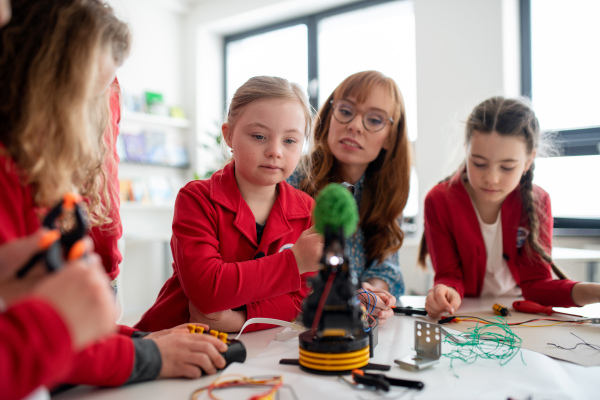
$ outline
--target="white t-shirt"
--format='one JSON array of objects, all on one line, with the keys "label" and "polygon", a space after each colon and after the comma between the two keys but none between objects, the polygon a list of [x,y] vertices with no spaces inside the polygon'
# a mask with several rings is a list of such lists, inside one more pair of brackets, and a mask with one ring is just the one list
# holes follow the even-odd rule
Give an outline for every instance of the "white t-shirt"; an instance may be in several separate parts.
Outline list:
[{"label": "white t-shirt", "polygon": [[521,295],[521,290],[518,286],[510,270],[506,261],[503,257],[503,250],[501,212],[499,213],[496,221],[491,224],[487,224],[482,221],[476,208],[474,207],[476,212],[483,238],[486,250],[486,271],[482,290],[481,297],[516,296]]}]

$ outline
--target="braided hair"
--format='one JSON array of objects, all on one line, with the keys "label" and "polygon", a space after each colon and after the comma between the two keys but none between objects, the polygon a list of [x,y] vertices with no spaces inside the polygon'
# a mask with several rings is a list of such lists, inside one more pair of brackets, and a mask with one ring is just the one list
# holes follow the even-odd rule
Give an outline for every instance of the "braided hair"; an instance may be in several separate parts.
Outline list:
[{"label": "braided hair", "polygon": [[[527,154],[531,154],[538,149],[541,133],[538,120],[529,102],[525,99],[509,99],[498,96],[487,99],[475,107],[468,119],[466,125],[466,142],[469,142],[474,132],[488,134],[494,132],[502,136],[520,137],[524,139],[526,146]],[[533,182],[535,163],[534,161],[530,167],[523,175],[520,180],[519,188],[522,205],[522,223],[528,224],[530,230],[527,241],[526,251],[537,253],[542,259],[551,265],[556,275],[562,279],[566,278],[563,272],[553,263],[552,259],[539,242],[540,232],[540,216],[538,212],[537,198],[533,189]],[[419,252],[419,264],[423,267],[427,252],[427,246],[423,237]]]}]

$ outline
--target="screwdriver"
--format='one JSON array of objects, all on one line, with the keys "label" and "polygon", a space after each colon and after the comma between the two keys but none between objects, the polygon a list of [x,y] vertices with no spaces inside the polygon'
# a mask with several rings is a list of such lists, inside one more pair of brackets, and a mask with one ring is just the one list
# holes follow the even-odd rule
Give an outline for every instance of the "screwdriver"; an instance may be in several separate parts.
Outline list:
[{"label": "screwdriver", "polygon": [[548,315],[555,313],[560,314],[577,317],[582,317],[581,315],[571,314],[560,312],[554,311],[551,306],[544,306],[532,301],[524,300],[522,301],[517,301],[513,302],[513,308],[517,311],[525,313],[531,313],[535,314],[540,313],[544,313]]}]

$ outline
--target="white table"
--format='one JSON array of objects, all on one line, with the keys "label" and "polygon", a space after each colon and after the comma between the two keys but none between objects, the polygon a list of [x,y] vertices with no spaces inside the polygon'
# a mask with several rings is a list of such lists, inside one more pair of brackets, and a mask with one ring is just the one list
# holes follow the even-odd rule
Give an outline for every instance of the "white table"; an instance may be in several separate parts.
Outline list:
[{"label": "white table", "polygon": [[581,249],[571,248],[553,247],[552,252],[552,256],[553,260],[558,261],[562,260],[565,261],[575,261],[586,262],[587,271],[586,272],[586,281],[591,282],[596,282],[596,276],[597,268],[600,261],[600,251],[598,250]]},{"label": "white table", "polygon": [[[469,365],[456,360],[452,371],[449,359],[442,357],[440,363],[426,370],[413,372],[401,369],[392,360],[414,354],[414,317],[394,316],[386,325],[380,326],[379,339],[372,362],[391,365],[391,370],[385,373],[390,376],[425,382],[425,389],[419,392],[411,390],[402,395],[401,399],[532,399],[597,399],[600,367],[585,367],[553,359],[544,355],[526,350],[502,367],[497,361],[480,359]],[[383,397],[377,393],[355,390],[335,377],[323,377],[301,372],[298,367],[278,364],[280,358],[298,358],[298,343],[296,338],[284,342],[272,341],[283,327],[266,331],[243,334],[242,339],[248,351],[247,363],[234,365],[251,374],[275,373],[284,375],[284,381],[292,384],[299,399],[347,399],[398,398],[407,389],[394,389],[393,397]],[[146,399],[188,399],[193,391],[212,382],[216,377],[210,376],[194,380],[169,380],[148,382],[114,389],[93,389],[82,387],[54,396],[58,400],[83,399],[105,400]],[[514,299],[466,299],[458,312],[462,314],[489,309],[490,305],[497,301],[510,305]],[[222,399],[247,399],[242,389],[232,389],[215,393]],[[401,298],[404,306],[423,307],[424,297],[405,297]],[[289,391],[281,389],[280,400],[293,399]],[[578,311],[584,315],[584,310],[600,313],[600,307],[596,305]],[[447,349],[445,343],[442,352]]]}]

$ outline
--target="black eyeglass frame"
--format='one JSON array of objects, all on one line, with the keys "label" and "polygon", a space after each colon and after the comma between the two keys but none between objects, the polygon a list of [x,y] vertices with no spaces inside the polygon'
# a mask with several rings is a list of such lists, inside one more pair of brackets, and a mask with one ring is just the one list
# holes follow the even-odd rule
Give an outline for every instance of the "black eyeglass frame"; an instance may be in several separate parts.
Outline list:
[{"label": "black eyeglass frame", "polygon": [[[341,121],[336,117],[335,112],[335,105],[336,101],[332,99],[330,102],[329,102],[333,110],[332,109],[332,114],[337,121],[343,124],[347,124],[353,121],[357,114],[357,113],[349,120],[345,122]],[[377,130],[373,131],[368,128],[366,126],[364,118],[366,113],[363,113],[362,118],[362,122],[363,126],[367,131],[375,133],[380,131],[385,128],[385,124],[383,124],[381,128]],[[393,118],[390,117],[386,115],[390,123],[393,125],[394,121]],[[353,108],[355,108],[354,105]]]}]

